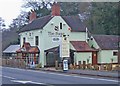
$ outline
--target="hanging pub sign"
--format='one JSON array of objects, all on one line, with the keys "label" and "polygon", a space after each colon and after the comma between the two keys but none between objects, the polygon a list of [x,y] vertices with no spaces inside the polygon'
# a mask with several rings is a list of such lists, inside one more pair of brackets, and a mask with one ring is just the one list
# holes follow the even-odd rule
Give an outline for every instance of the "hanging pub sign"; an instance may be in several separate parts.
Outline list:
[{"label": "hanging pub sign", "polygon": [[61,43],[60,46],[60,57],[70,57],[69,54],[70,54],[69,47],[69,42],[68,37],[62,37]]}]

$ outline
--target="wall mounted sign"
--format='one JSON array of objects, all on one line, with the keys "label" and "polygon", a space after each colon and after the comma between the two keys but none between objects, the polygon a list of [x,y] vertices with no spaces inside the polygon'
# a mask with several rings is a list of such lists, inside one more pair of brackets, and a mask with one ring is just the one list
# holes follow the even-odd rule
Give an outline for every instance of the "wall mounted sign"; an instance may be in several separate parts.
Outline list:
[{"label": "wall mounted sign", "polygon": [[65,34],[61,32],[48,32],[48,36],[51,37],[63,37],[61,36]]},{"label": "wall mounted sign", "polygon": [[60,42],[61,41],[61,37],[52,37],[52,42]]}]

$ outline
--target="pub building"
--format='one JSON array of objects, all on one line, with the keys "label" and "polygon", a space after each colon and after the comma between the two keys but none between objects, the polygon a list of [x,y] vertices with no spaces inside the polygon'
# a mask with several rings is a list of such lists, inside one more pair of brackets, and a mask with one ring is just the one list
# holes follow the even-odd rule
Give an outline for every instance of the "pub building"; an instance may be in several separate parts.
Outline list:
[{"label": "pub building", "polygon": [[[111,63],[111,59],[113,58],[113,63],[118,63],[117,51],[116,44],[114,44],[114,46],[109,49],[109,46],[105,47],[104,43],[106,43],[106,42],[105,38],[111,42],[108,43],[117,43],[118,41],[116,36],[112,36],[100,35],[96,36],[91,34],[90,33],[87,28],[83,23],[80,18],[79,15],[73,16],[61,16],[60,13],[60,6],[58,3],[54,3],[52,7],[52,13],[49,15],[43,17],[37,18],[36,15],[35,11],[32,11],[29,17],[29,24],[28,24],[19,30],[20,40],[20,46],[21,48],[16,51],[18,55],[18,58],[21,57],[24,59],[26,59],[27,62],[32,61],[36,62],[34,63],[36,64],[40,64],[43,66],[41,67],[50,66],[55,66],[55,61],[58,61],[58,63],[62,63],[60,62],[64,60],[62,59],[68,59],[70,64],[94,64],[92,65],[98,64],[102,64]],[[105,50],[105,54],[104,52]]]}]

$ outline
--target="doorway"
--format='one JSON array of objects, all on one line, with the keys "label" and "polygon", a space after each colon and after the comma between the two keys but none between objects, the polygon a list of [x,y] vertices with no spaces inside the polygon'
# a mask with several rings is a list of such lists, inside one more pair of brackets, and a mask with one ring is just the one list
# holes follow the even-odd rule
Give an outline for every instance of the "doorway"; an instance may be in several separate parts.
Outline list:
[{"label": "doorway", "polygon": [[92,65],[96,65],[97,63],[97,52],[92,52]]}]

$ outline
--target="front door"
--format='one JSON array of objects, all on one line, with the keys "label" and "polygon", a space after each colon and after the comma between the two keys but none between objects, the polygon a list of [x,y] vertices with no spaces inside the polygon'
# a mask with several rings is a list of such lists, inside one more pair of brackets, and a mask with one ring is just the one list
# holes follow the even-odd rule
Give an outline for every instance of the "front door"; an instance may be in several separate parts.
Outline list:
[{"label": "front door", "polygon": [[97,64],[97,52],[92,52],[92,64],[95,65]]},{"label": "front door", "polygon": [[51,52],[47,54],[46,59],[46,66],[50,67],[54,67],[55,65],[55,57],[53,52]]}]

